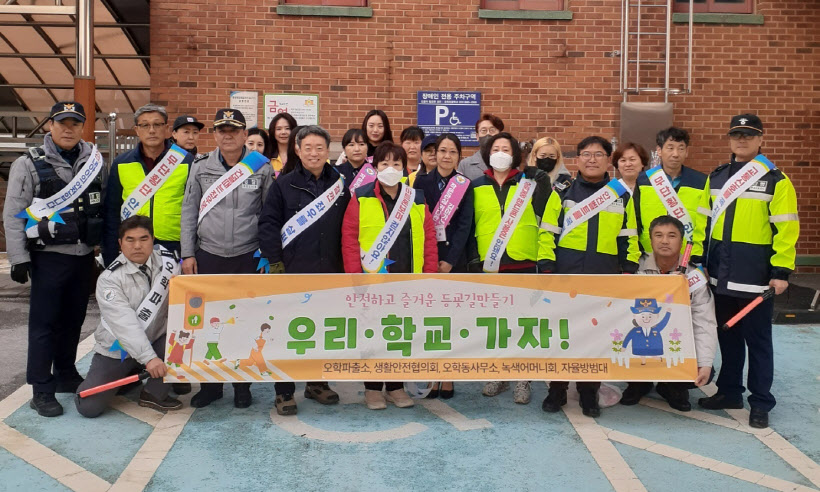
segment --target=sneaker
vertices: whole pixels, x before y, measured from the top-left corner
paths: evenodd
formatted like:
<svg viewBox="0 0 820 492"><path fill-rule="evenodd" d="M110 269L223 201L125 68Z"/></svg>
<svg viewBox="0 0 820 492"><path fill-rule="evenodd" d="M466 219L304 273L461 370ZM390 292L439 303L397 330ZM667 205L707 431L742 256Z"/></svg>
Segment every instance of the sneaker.
<svg viewBox="0 0 820 492"><path fill-rule="evenodd" d="M750 413L749 422L749 426L754 428L763 429L769 427L768 420L768 412L757 408L752 407Z"/></svg>
<svg viewBox="0 0 820 492"><path fill-rule="evenodd" d="M378 390L365 390L365 403L367 407L372 410L377 410L386 409L386 401L384 396L382 392Z"/></svg>
<svg viewBox="0 0 820 492"><path fill-rule="evenodd" d="M653 383L643 382L629 382L627 388L625 389L620 401L620 404L628 406L636 405L645 396L652 390Z"/></svg>
<svg viewBox="0 0 820 492"><path fill-rule="evenodd" d="M293 394L277 394L275 400L275 404L276 410L278 415L286 416L295 415L297 414L297 406L294 399Z"/></svg>
<svg viewBox="0 0 820 492"><path fill-rule="evenodd" d="M689 395L688 390L677 388L669 383L657 383L656 390L659 395L667 401L671 408L683 412L691 411L691 404L689 400Z"/></svg>
<svg viewBox="0 0 820 492"><path fill-rule="evenodd" d="M386 397L386 401L393 403L396 407L401 408L408 408L414 406L414 402L403 388L402 388L391 391L388 391Z"/></svg>
<svg viewBox="0 0 820 492"><path fill-rule="evenodd" d="M516 383L514 390L514 402L518 404L528 404L531 400L531 383L528 381L520 381Z"/></svg>
<svg viewBox="0 0 820 492"><path fill-rule="evenodd" d="M314 399L319 403L325 405L337 404L339 401L339 397L337 393L329 388L328 383L307 383L305 388L304 397L310 399Z"/></svg>
<svg viewBox="0 0 820 492"><path fill-rule="evenodd" d="M210 389L209 385L203 385L201 389L197 394L193 396L190 403L193 408L202 408L207 406L223 397L222 385L220 383L218 389Z"/></svg>
<svg viewBox="0 0 820 492"><path fill-rule="evenodd" d="M66 380L57 382L56 385L56 393L76 393L79 386L84 380L78 373L72 377Z"/></svg>
<svg viewBox="0 0 820 492"><path fill-rule="evenodd" d="M567 403L567 389L556 389L550 388L547 396L542 404L542 410L549 413L555 413L560 411L561 407Z"/></svg>
<svg viewBox="0 0 820 492"><path fill-rule="evenodd" d="M55 417L63 414L63 408L59 402L56 399L53 393L35 392L30 403L31 408L36 410L39 415L45 417Z"/></svg>
<svg viewBox="0 0 820 492"><path fill-rule="evenodd" d="M728 409L741 409L744 407L742 398L731 398L723 394L717 393L711 397L701 398L698 401L698 405L703 408L711 410Z"/></svg>
<svg viewBox="0 0 820 492"><path fill-rule="evenodd" d="M492 381L486 383L482 391L483 396L493 397L508 390L509 388L509 383L506 381Z"/></svg>
<svg viewBox="0 0 820 492"><path fill-rule="evenodd" d="M182 395L187 394L191 392L192 388L190 383L172 383L172 391L178 395Z"/></svg>
<svg viewBox="0 0 820 492"><path fill-rule="evenodd" d="M168 396L161 400L147 391L143 390L140 394L138 402L139 406L151 408L159 411L180 410L184 405L178 400Z"/></svg>
<svg viewBox="0 0 820 492"><path fill-rule="evenodd" d="M252 401L252 395L250 389L250 383L239 383L234 385L234 404L235 408L247 408L251 405Z"/></svg>
<svg viewBox="0 0 820 492"><path fill-rule="evenodd" d="M599 407L597 390L591 391L583 390L585 391L579 391L579 402L582 409L582 413L586 416L593 418L599 417L601 412Z"/></svg>

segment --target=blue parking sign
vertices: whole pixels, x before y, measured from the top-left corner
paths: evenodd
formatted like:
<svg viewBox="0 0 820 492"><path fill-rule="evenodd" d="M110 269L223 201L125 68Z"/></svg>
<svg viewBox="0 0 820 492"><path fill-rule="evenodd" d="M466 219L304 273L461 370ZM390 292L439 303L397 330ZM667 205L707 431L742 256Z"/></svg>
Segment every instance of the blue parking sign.
<svg viewBox="0 0 820 492"><path fill-rule="evenodd" d="M481 92L455 92L417 91L417 114L418 126L422 128L426 135L439 135L443 133L453 133L458 136L463 146L479 146L478 139L475 130L475 125L480 117L481 111Z"/></svg>

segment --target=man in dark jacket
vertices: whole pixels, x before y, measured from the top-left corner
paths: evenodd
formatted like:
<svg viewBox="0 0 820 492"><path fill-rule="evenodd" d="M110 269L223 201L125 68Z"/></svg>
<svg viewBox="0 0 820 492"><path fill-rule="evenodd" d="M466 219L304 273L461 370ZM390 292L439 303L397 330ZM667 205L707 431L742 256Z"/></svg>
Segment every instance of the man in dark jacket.
<svg viewBox="0 0 820 492"><path fill-rule="evenodd" d="M293 171L280 177L272 186L267 196L259 220L259 237L262 256L270 260L272 273L344 273L341 249L341 226L350 195L340 174L328 162L330 136L327 131L317 126L308 126L301 129L296 136L295 144L299 151L301 162ZM277 413L281 415L294 415L298 411L293 396L296 385L292 382L275 383ZM339 402L338 395L324 382L311 382L306 384L305 397L314 399L323 404L334 404Z"/></svg>

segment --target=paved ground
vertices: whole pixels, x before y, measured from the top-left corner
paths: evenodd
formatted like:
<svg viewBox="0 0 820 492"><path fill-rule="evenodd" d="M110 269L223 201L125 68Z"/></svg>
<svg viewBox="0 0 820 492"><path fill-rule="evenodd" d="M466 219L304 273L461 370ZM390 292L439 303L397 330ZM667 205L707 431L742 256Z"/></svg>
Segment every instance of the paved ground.
<svg viewBox="0 0 820 492"><path fill-rule="evenodd" d="M283 418L272 412L273 388L269 385L253 385L254 404L246 410L233 409L231 387L226 387L225 398L202 410L185 409L166 415L135 405L136 391L118 400L115 409L92 421L78 416L70 395L59 395L67 414L57 419L41 419L28 406L30 387L22 386L27 308L25 294L0 301L0 345L6 349L0 367L0 490L138 490L161 491L214 490L503 490L675 490L820 490L820 326L775 326L777 408L771 414L772 429L760 431L747 427L748 410L680 413L672 410L653 393L637 407L607 407L599 419L582 417L577 401L570 401L561 414L549 415L539 409L547 389L537 382L530 405L514 405L510 391L492 399L480 396L481 383L460 383L454 400L419 400L415 408L368 411L362 403L361 385L349 382L333 386L343 396L340 406L325 407L298 397L299 416ZM84 374L90 361L91 339L80 344L78 368ZM83 332L90 333L98 317L95 305L90 312ZM690 392L693 404L703 393L698 390Z"/></svg>

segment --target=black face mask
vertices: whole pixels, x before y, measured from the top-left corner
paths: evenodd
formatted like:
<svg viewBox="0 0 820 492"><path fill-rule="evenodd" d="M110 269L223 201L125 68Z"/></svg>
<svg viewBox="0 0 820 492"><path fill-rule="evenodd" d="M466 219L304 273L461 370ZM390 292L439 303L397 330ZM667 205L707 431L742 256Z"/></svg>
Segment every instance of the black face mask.
<svg viewBox="0 0 820 492"><path fill-rule="evenodd" d="M487 143L492 136L490 135L486 135L479 138L479 144L481 149L484 149Z"/></svg>
<svg viewBox="0 0 820 492"><path fill-rule="evenodd" d="M550 173L555 167L558 159L553 158L545 157L543 158L536 158L536 164L538 168L544 171Z"/></svg>

